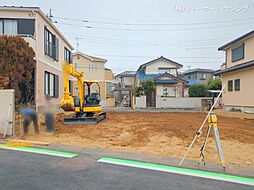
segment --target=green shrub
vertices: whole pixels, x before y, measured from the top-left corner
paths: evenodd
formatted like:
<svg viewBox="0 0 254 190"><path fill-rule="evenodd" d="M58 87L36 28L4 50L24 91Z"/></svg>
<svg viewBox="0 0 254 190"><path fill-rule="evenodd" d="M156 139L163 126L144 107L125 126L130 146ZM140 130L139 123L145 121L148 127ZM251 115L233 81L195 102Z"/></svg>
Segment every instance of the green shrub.
<svg viewBox="0 0 254 190"><path fill-rule="evenodd" d="M191 85L189 89L189 97L207 97L208 95L208 87L206 85L202 84L193 84L195 85Z"/></svg>
<svg viewBox="0 0 254 190"><path fill-rule="evenodd" d="M208 89L211 90L221 90L222 86L222 83L220 79L214 79L216 80L211 80L208 84Z"/></svg>

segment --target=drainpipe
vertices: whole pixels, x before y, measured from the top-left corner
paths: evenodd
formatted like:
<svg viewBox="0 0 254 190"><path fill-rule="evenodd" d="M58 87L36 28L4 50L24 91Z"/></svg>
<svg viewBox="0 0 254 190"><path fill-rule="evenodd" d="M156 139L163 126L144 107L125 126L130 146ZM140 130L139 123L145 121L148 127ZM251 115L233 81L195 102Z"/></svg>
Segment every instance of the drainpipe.
<svg viewBox="0 0 254 190"><path fill-rule="evenodd" d="M38 27L37 23L38 25L37 20L37 13L33 11L33 14L35 14L35 59L36 63L35 74L34 80L35 79L35 104L36 112L38 112L38 98L39 100L38 95L39 95L38 90L38 57L37 59L38 53L37 54L38 50L37 43L38 32L37 27Z"/></svg>

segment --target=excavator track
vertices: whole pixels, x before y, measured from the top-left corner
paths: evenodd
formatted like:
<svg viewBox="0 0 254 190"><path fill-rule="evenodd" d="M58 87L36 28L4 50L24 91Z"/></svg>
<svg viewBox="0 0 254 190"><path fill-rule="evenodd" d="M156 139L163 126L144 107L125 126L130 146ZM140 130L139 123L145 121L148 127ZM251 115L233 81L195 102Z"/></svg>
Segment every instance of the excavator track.
<svg viewBox="0 0 254 190"><path fill-rule="evenodd" d="M88 116L80 117L74 117L64 118L64 124L67 125L93 125L98 123L104 120L105 118L106 120L106 113L104 112L100 112L102 113L97 114L92 117L86 117Z"/></svg>

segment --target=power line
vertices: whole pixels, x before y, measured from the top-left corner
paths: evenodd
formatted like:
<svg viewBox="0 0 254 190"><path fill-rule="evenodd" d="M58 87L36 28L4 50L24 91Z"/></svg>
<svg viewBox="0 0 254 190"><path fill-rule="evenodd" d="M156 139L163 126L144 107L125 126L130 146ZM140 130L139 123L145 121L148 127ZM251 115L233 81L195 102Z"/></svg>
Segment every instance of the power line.
<svg viewBox="0 0 254 190"><path fill-rule="evenodd" d="M59 24L71 26L81 27L89 29L96 29L109 30L126 31L137 31L147 32L166 31L182 31L197 30L206 29L223 28L235 26L250 24L254 23L252 22L248 22L236 24L232 24L228 25L204 27L195 28L191 28L171 29L142 29L124 28L118 28L102 27L83 25L75 24L60 22L55 21L56 24Z"/></svg>
<svg viewBox="0 0 254 190"><path fill-rule="evenodd" d="M222 43L221 41L219 42L213 41L215 42L206 42L189 44L185 43L181 43L177 44L178 43L162 44L158 44L159 47L172 47L176 48L195 49L211 49L216 48ZM145 44L141 43L139 44L131 43L125 44L127 43L117 42L110 42L112 41L94 39L78 37L80 41L81 40L87 40L85 41L86 43L101 44L117 46L135 46L133 47L140 46L147 47L148 45L150 46L154 46L155 44ZM212 44L211 43L214 45L214 44L218 44L218 46L208 46ZM77 37L70 35L71 37L76 40ZM65 35L68 36L70 36L69 35Z"/></svg>
<svg viewBox="0 0 254 190"><path fill-rule="evenodd" d="M79 19L63 17L54 17L54 18L63 20L76 21L85 23L100 24L111 25L115 25L132 26L171 26L176 25L174 26L191 25L199 25L214 24L223 23L234 22L250 20L254 20L254 18L237 19L231 20L212 21L202 22L197 22L179 23L132 23L114 22L96 21L84 19Z"/></svg>
<svg viewBox="0 0 254 190"><path fill-rule="evenodd" d="M95 56L102 56L117 57L135 57L150 58L154 56L148 56L132 55L122 55L106 54L95 54ZM207 59L212 58L224 58L222 57L212 57L214 56L208 57L210 56L204 57L197 57L199 56L195 57L192 57L188 56L190 57L186 56L188 57L182 56L171 56L169 57L173 59L178 58L184 58L193 59L191 58L198 59L203 58Z"/></svg>
<svg viewBox="0 0 254 190"><path fill-rule="evenodd" d="M84 37L79 36L78 35L79 40L86 40L86 42L95 43L100 43L113 45L128 46L138 46L136 45L146 46L148 45L153 46L156 44L161 47L172 47L181 46L179 47L185 46L183 47L190 46L195 46L210 45L211 43L215 44L220 44L223 42L221 41L211 41L204 42L206 41L194 42L164 42L162 43L150 42L145 43L141 42L137 42L133 41L134 42L118 41L113 41L105 39L94 38ZM67 35L65 36L69 36L76 39L78 37L74 35L65 34Z"/></svg>
<svg viewBox="0 0 254 190"><path fill-rule="evenodd" d="M179 41L181 40L173 41L150 41L134 40L128 40L116 38L109 38L94 36L80 36L79 34L67 33L65 31L65 34L71 36L75 37L79 37L81 39L87 39L85 38L92 39L97 39L113 41L118 41L122 42L124 41L128 42L141 43L183 43L200 42L216 41L219 40L227 40L230 38L210 38L206 39L192 40L187 40Z"/></svg>
<svg viewBox="0 0 254 190"><path fill-rule="evenodd" d="M173 45L161 45L158 47L170 47L177 48L194 49L207 49L218 48L218 46L214 47L216 46L211 47L209 46L203 46L206 45L210 45L208 44L196 44L190 45L186 44L180 45L175 44L177 45L171 44ZM128 46L135 47L141 44L127 44L115 43L99 41L91 40L87 40L85 41L86 43L99 44L109 45L118 46ZM147 45L143 45L143 47L147 47ZM151 44L149 45L153 45L155 44Z"/></svg>

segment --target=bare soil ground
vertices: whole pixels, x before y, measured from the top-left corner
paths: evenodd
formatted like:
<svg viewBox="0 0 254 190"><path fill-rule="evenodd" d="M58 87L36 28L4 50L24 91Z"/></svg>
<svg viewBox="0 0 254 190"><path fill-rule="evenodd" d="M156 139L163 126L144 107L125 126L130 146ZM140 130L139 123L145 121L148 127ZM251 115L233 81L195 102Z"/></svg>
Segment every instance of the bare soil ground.
<svg viewBox="0 0 254 190"><path fill-rule="evenodd" d="M96 125L71 126L63 125L63 114L58 114L56 118L56 130L53 136L49 136L42 132L40 139L35 139L52 143L59 143L84 147L101 148L115 150L138 152L163 156L176 157L181 158L194 137L196 132L204 120L206 113L164 113L142 112L112 112L107 114L107 119ZM254 118L227 116L223 116L223 112L220 112L218 118L218 127L225 156L226 164L240 165L243 166L254 167ZM206 151L206 160L212 162L219 162L217 154L215 142L213 137L213 133L210 134ZM192 159L199 160L199 150L207 128L207 125L203 131L203 135L194 146L187 159ZM41 129L45 128L43 120L41 123ZM35 138L31 135L31 139Z"/></svg>

